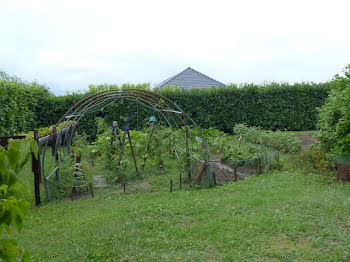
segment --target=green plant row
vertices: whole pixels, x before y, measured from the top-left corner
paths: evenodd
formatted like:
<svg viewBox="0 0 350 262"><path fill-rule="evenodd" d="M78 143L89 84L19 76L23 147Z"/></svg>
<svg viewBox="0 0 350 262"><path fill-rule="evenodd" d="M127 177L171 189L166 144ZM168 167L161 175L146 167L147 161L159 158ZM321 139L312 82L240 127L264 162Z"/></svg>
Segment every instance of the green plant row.
<svg viewBox="0 0 350 262"><path fill-rule="evenodd" d="M278 131L264 130L259 127L249 127L244 124L235 125L234 130L235 133L240 136L244 139L250 142L263 145L263 146L278 150L285 153L294 153L298 152L301 148L301 142L299 138L298 139L294 134Z"/></svg>

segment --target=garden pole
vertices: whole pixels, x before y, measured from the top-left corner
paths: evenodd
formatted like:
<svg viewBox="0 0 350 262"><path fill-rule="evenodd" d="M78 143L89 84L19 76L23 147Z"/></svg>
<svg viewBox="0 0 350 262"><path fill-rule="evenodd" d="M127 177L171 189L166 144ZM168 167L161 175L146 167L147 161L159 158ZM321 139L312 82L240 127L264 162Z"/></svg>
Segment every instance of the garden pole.
<svg viewBox="0 0 350 262"><path fill-rule="evenodd" d="M180 191L182 188L182 176L180 172L179 182L180 184Z"/></svg>
<svg viewBox="0 0 350 262"><path fill-rule="evenodd" d="M33 152L31 153L32 161L32 170L34 174L34 182L35 196L35 200L36 206L39 206L41 202L40 199L40 183L41 173L40 154L40 149L39 151L40 146L38 140L38 131L36 128L34 131L34 139L38 145L37 159L35 156Z"/></svg>
<svg viewBox="0 0 350 262"><path fill-rule="evenodd" d="M189 138L189 131L187 126L185 126L185 130L186 146L186 151L187 165L187 169L189 182L190 184L191 176L191 166L190 161L189 144L188 140Z"/></svg>
<svg viewBox="0 0 350 262"><path fill-rule="evenodd" d="M235 166L234 169L234 180L237 181L238 181L237 170L237 166Z"/></svg>
<svg viewBox="0 0 350 262"><path fill-rule="evenodd" d="M53 155L55 159L56 166L57 168L59 164L58 163L58 153L56 148L54 147L52 147L52 155ZM53 145L56 145L57 135L56 131L56 127L54 127L53 130ZM58 167L55 172L56 173L55 180L58 180L59 178L59 172Z"/></svg>
<svg viewBox="0 0 350 262"><path fill-rule="evenodd" d="M119 142L120 148L122 144L120 137L119 129L118 124L118 122L117 121L113 121L113 125L112 129L113 139L111 143L112 143L115 141L116 135L117 137Z"/></svg>
<svg viewBox="0 0 350 262"><path fill-rule="evenodd" d="M261 173L261 159L259 156L258 161L258 171L257 169L259 176Z"/></svg>
<svg viewBox="0 0 350 262"><path fill-rule="evenodd" d="M136 174L139 178L140 176L138 169L136 160L133 148L130 134L128 128L126 131L127 133L130 146L133 158L136 171Z"/></svg>

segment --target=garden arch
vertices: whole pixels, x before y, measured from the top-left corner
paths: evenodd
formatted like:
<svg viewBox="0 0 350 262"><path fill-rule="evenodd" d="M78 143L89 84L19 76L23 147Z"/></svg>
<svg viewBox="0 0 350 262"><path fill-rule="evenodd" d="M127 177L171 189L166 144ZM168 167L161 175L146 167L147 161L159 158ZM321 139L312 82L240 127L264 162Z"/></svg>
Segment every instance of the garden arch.
<svg viewBox="0 0 350 262"><path fill-rule="evenodd" d="M126 100L135 102L140 105L151 110L173 130L184 130L186 144L185 148L177 148L185 154L187 158L186 166L190 176L193 169L191 165L191 159L196 159L195 161L205 163L205 167L206 179L203 180L210 185L214 184L210 172L209 159L210 157L207 143L204 138L199 128L196 124L183 110L172 101L166 97L158 93L142 89L114 89L95 93L86 97L78 102L69 109L55 125L52 132L47 136L39 139L38 141L41 151L41 172L43 177L47 199L50 200L50 191L48 185L59 187L56 182L60 177L59 171L61 163L65 161L66 156L70 153L70 147L74 138L74 133L77 129L79 122L87 113L96 112L109 106L114 102L120 100ZM193 154L190 144L193 139L201 140L202 145L200 154ZM54 163L48 164L48 154L52 154ZM196 133L196 137L192 137L192 133ZM61 127L58 132L57 127ZM201 157L195 156L200 155Z"/></svg>

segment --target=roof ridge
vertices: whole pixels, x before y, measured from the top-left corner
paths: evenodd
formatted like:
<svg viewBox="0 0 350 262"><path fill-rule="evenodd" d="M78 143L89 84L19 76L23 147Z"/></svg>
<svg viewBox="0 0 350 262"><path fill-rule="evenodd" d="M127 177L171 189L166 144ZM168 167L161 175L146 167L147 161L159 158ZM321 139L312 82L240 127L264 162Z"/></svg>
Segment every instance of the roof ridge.
<svg viewBox="0 0 350 262"><path fill-rule="evenodd" d="M192 68L189 67L179 73L165 80L158 85L159 86L166 86L166 83L170 82L170 81L187 70L187 69L191 68L190 69Z"/></svg>
<svg viewBox="0 0 350 262"><path fill-rule="evenodd" d="M190 67L187 67L187 68L175 75L161 82L157 87L163 87L167 85L170 82L182 74L186 71L190 70L199 75L202 77L206 78L211 81L220 85L221 86L226 86L225 84L214 79L194 69Z"/></svg>
<svg viewBox="0 0 350 262"><path fill-rule="evenodd" d="M186 68L189 69L190 69L208 78L214 81L223 85L223 86L227 86L225 84L214 79L213 78L206 75L190 67Z"/></svg>

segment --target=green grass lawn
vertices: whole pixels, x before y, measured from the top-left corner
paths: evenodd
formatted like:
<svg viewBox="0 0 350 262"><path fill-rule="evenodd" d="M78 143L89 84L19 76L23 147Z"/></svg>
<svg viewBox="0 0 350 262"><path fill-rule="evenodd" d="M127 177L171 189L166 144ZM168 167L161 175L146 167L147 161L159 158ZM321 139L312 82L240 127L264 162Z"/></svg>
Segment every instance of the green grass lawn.
<svg viewBox="0 0 350 262"><path fill-rule="evenodd" d="M307 175L299 173L280 172L267 174L212 189L130 194L117 194L114 186L96 191L97 197L72 201L52 202L37 208L32 208L27 217L25 228L18 237L21 246L31 251L33 261L350 261L350 185L324 179L318 175Z"/></svg>

